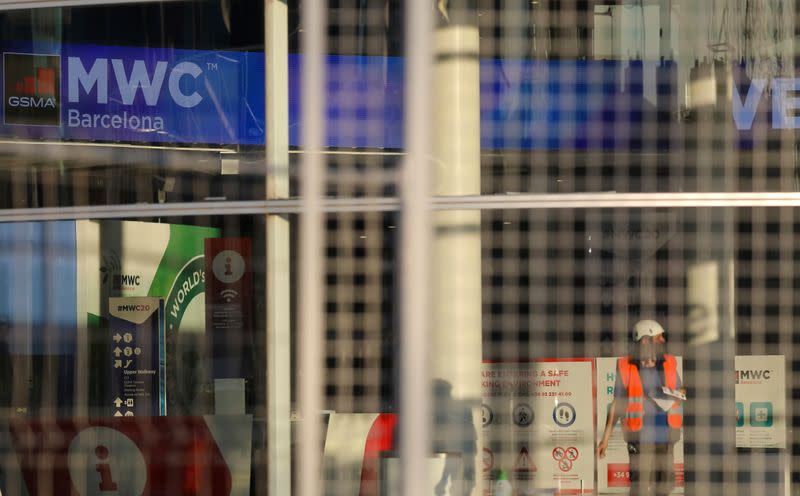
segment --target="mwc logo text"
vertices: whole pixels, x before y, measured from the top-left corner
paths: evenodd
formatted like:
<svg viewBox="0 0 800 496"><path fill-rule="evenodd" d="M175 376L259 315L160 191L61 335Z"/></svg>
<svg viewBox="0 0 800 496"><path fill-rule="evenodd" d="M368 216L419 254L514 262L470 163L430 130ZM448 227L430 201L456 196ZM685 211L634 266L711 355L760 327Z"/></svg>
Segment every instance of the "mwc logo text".
<svg viewBox="0 0 800 496"><path fill-rule="evenodd" d="M194 108L204 99L197 91L187 94L182 90L180 82L185 75L197 79L202 73L202 69L195 63L186 61L177 63L169 72L167 77L168 61L158 61L151 75L143 60L134 60L130 74L126 73L125 65L121 59L111 59L111 71L109 71L109 60L105 58L96 58L88 71L79 57L68 57L67 65L68 93L68 101L72 103L80 102L80 88L88 95L95 91L97 104L108 104L108 83L110 72L112 72L123 104L132 105L140 88L146 104L151 107L157 106L164 82L166 78L169 95L176 104L184 108Z"/></svg>
<svg viewBox="0 0 800 496"><path fill-rule="evenodd" d="M737 384L743 381L755 381L770 380L771 376L772 370L736 370L736 382Z"/></svg>
<svg viewBox="0 0 800 496"><path fill-rule="evenodd" d="M800 99L797 95L800 90L800 78L774 78L772 82L772 128L777 129L800 129ZM732 90L732 98L733 116L737 130L751 130L759 102L767 86L767 79L753 79L743 102L740 96L735 83Z"/></svg>

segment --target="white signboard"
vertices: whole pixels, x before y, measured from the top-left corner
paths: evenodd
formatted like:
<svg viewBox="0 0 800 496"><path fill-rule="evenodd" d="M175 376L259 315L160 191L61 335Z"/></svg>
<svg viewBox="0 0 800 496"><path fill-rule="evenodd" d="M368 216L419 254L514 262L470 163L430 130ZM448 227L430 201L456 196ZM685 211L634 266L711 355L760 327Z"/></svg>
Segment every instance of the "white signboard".
<svg viewBox="0 0 800 496"><path fill-rule="evenodd" d="M736 383L735 387L736 415L736 446L748 448L786 448L786 436L785 419L786 415L785 396L785 358L781 355L761 355L757 356L735 356Z"/></svg>
<svg viewBox="0 0 800 496"><path fill-rule="evenodd" d="M484 480L493 481L501 471L506 474L516 495L540 494L543 488L559 494L591 494L594 490L594 387L593 361L589 359L572 360L545 360L529 363L484 363L482 370L483 403L482 407L484 450L482 454Z"/></svg>
<svg viewBox="0 0 800 496"><path fill-rule="evenodd" d="M598 493L628 493L630 485L629 460L627 449L627 444L624 440L621 422L617 422L610 437L606 456L602 459L597 458L598 484ZM614 398L614 390L616 378L616 368L617 358L610 357L596 358L597 410L597 435L598 441L602 437L607 419L608 408ZM674 446L674 457L676 480L676 485L671 494L683 494L684 472L683 447L683 435ZM677 357L678 373L682 376L682 357Z"/></svg>

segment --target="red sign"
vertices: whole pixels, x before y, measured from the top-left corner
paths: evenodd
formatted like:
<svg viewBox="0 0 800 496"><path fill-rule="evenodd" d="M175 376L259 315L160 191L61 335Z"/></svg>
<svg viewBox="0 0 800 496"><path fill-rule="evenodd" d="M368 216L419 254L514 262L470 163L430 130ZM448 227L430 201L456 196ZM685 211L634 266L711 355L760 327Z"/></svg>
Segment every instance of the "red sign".
<svg viewBox="0 0 800 496"><path fill-rule="evenodd" d="M205 274L206 332L210 340L209 347L213 355L213 378L247 377L252 375L250 359L253 347L251 310L252 294L252 265L251 258L252 244L249 238L207 238L205 242Z"/></svg>
<svg viewBox="0 0 800 496"><path fill-rule="evenodd" d="M629 464L625 463L615 464L607 464L607 473L608 487L630 487L630 469Z"/></svg>
<svg viewBox="0 0 800 496"><path fill-rule="evenodd" d="M561 447L555 447L552 452L552 456L557 463L560 470L566 472L572 470L574 461L579 457L579 450L575 447L569 447L565 448Z"/></svg>
<svg viewBox="0 0 800 496"><path fill-rule="evenodd" d="M629 464L625 463L626 464L608 464L607 469L607 473L608 487L630 487L630 471ZM684 464L674 464L675 480L675 485L681 488L684 484Z"/></svg>
<svg viewBox="0 0 800 496"><path fill-rule="evenodd" d="M94 496L113 494L196 496L229 495L231 490L231 473L202 417L138 417L93 419L82 421L66 420L42 421L13 419L11 425L11 432L21 471L30 496L46 495Z"/></svg>

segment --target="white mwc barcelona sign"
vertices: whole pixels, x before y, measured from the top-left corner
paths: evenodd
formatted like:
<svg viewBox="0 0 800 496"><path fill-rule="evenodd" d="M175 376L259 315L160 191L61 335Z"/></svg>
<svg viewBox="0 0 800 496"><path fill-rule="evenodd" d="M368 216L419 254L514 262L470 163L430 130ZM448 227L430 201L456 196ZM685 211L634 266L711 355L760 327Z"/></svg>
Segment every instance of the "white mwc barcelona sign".
<svg viewBox="0 0 800 496"><path fill-rule="evenodd" d="M774 78L772 82L772 128L777 129L800 129L800 98L796 95L800 90L800 79L794 78ZM759 102L767 86L767 79L753 79L743 102L734 84L732 94L733 117L738 130L747 130L751 129Z"/></svg>
<svg viewBox="0 0 800 496"><path fill-rule="evenodd" d="M135 60L130 75L127 75L122 60L113 58L110 63L123 105L132 105L137 93L140 88L147 105L153 107L157 105L167 72L168 62L158 60L151 76L148 71L143 60ZM68 101L74 103L80 100L79 96L80 86L87 94L96 87L97 103L102 104L108 103L109 60L105 58L96 58L88 71L79 57L68 57ZM201 95L195 91L185 95L180 86L181 77L188 75L196 79L203 71L196 63L184 61L177 64L171 69L168 79L168 91L173 101L178 105L185 108L193 108L203 100Z"/></svg>
<svg viewBox="0 0 800 496"><path fill-rule="evenodd" d="M66 114L66 123L69 127L113 129L140 131L161 131L165 129L165 115L171 115L169 104L158 106L165 80L169 96L174 104L185 109L190 109L199 105L203 98L198 92L181 87L181 79L188 76L196 80L204 71L195 63L186 61L177 63L168 71L168 61L157 61L151 73L143 60L134 60L128 75L122 59L115 59L97 58L93 60L88 71L80 57L69 57L67 67L68 103L80 103L82 98L93 98L97 104L104 105L109 104L109 80L112 76L118 90L119 100L114 102L127 106L133 105L140 90L147 108L144 112L140 109L133 111L86 113L74 108L68 108Z"/></svg>

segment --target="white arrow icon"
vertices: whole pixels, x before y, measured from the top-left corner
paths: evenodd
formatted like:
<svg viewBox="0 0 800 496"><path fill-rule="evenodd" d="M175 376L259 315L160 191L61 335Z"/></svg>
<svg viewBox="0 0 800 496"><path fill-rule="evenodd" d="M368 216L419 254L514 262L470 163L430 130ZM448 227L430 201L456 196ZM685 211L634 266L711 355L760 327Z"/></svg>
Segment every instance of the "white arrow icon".
<svg viewBox="0 0 800 496"><path fill-rule="evenodd" d="M113 352L116 357L120 357L123 351L118 347L114 347L116 348L113 351Z"/></svg>
<svg viewBox="0 0 800 496"><path fill-rule="evenodd" d="M113 402L116 407L116 408L120 408L122 403L123 403L123 399L122 401L118 396Z"/></svg>
<svg viewBox="0 0 800 496"><path fill-rule="evenodd" d="M122 336L118 333L115 333L113 337L113 341L116 343L118 343L122 340Z"/></svg>

